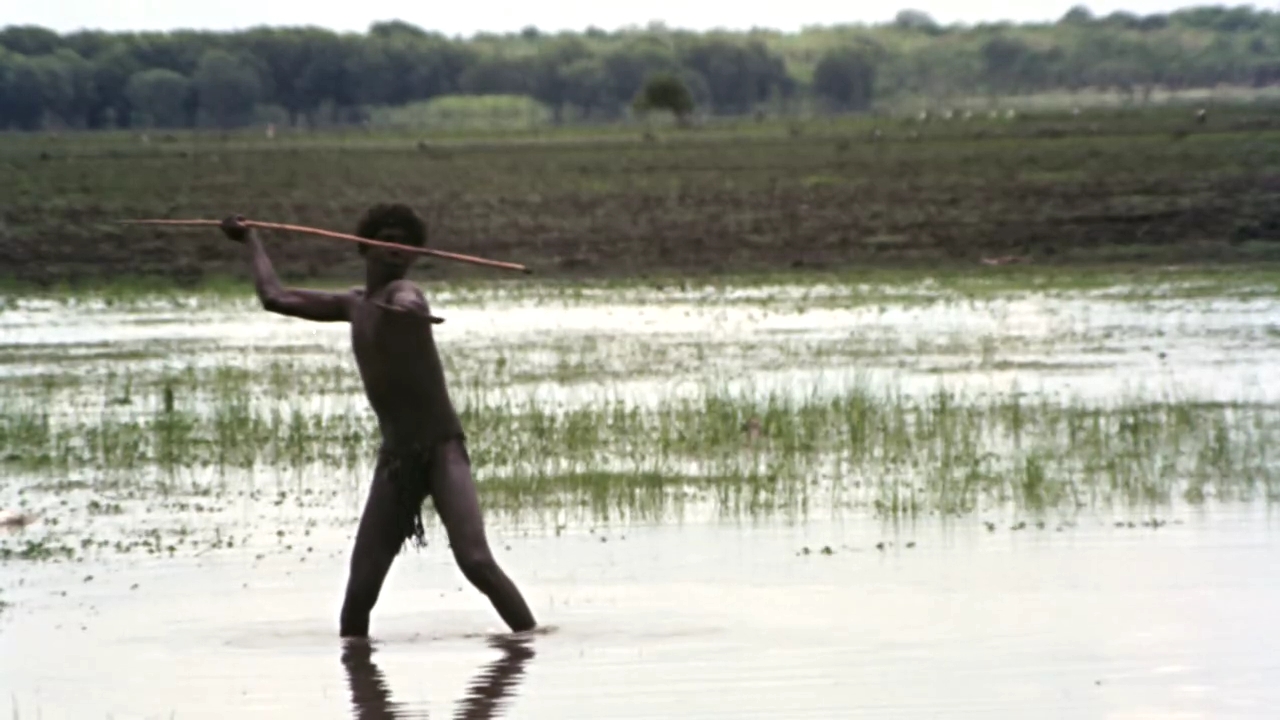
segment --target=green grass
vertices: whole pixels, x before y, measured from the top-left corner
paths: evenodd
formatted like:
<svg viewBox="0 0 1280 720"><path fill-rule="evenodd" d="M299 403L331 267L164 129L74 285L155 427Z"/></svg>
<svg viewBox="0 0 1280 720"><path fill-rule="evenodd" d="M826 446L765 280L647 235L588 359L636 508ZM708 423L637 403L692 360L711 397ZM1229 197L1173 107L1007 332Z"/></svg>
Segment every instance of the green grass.
<svg viewBox="0 0 1280 720"><path fill-rule="evenodd" d="M658 509L672 499L712 499L723 507L756 510L805 508L811 503L863 506L885 515L958 514L1008 504L1033 512L1185 500L1276 497L1280 473L1267 448L1280 438L1280 408L1244 403L1213 404L1166 399L1121 399L1101 404L1017 396L965 397L943 389L923 398L877 393L858 383L832 393L736 393L708 380L693 397L663 397L653 405L606 397L568 409L551 407L514 391L498 396L461 393L460 404L475 466L487 503L500 512L575 505L629 512ZM319 466L352 478L366 472L379 440L369 413L347 402L349 386L337 375L312 378L316 401L303 404L293 379L258 378L250 385L241 369L218 370L208 387L184 388L173 378L141 386L115 379L110 387L80 388L74 394L113 399L73 410L47 394L11 394L0 403L0 461L8 473L91 478L90 487L183 493L202 489L183 485L191 469L207 468L218 474L253 469L292 471Z"/></svg>
<svg viewBox="0 0 1280 720"><path fill-rule="evenodd" d="M442 130L454 132L470 130L483 132L497 130L516 132L546 127L551 124L552 112L548 107L529 97L509 95L472 96L452 95L400 106L371 108L370 123L378 129L416 130L420 132L438 133Z"/></svg>

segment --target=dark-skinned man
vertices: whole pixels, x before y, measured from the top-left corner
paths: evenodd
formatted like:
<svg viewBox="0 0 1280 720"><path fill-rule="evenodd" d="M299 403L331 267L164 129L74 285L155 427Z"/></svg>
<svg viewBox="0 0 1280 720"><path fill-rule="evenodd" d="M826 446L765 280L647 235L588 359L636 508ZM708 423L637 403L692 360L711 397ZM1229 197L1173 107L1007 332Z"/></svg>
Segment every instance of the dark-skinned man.
<svg viewBox="0 0 1280 720"><path fill-rule="evenodd" d="M347 638L367 638L370 615L391 565L406 541L424 545L421 506L429 495L445 528L457 565L470 583L487 596L512 632L533 630L536 623L521 593L496 562L488 545L461 424L449 395L431 327L442 320L432 316L423 293L405 276L418 255L381 247L359 246L366 263L365 286L338 293L282 287L259 238L240 215L224 219L220 228L228 238L247 246L257 295L266 311L317 322L349 322L353 350L367 398L378 421L382 442L372 483L356 535L340 622L340 635ZM380 204L369 209L358 222L357 236L414 247L425 246L426 225L413 210L402 204Z"/></svg>

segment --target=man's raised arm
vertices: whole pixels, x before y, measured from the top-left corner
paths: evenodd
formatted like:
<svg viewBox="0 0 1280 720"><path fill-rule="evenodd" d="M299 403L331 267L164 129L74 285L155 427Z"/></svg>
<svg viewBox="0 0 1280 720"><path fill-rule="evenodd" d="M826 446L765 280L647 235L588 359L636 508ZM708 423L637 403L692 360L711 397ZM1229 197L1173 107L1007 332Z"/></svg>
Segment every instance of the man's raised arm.
<svg viewBox="0 0 1280 720"><path fill-rule="evenodd" d="M264 309L282 315L323 322L349 321L352 296L350 293L336 293L288 288L282 286L260 240L255 232L244 224L242 216L232 216L223 220L220 227L225 235L232 240L248 246L251 254L251 265L256 291Z"/></svg>

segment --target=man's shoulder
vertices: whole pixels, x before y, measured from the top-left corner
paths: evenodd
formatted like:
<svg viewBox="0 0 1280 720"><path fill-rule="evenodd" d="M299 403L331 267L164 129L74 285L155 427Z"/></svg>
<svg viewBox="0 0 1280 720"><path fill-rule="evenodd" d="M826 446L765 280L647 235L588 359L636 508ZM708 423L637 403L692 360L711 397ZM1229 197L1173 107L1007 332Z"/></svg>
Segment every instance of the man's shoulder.
<svg viewBox="0 0 1280 720"><path fill-rule="evenodd" d="M428 305L424 293L412 281L401 279L388 284L384 296L387 303L393 307L406 310L427 311Z"/></svg>
<svg viewBox="0 0 1280 720"><path fill-rule="evenodd" d="M413 281L406 278L402 278L388 283L387 288L389 293L407 292L419 295L423 295L422 291Z"/></svg>

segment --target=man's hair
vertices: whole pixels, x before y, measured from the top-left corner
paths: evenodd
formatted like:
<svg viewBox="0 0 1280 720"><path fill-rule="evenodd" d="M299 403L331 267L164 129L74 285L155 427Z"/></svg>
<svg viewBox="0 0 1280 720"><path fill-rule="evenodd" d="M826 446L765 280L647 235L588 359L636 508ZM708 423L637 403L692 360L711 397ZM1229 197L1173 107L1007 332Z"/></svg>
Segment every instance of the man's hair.
<svg viewBox="0 0 1280 720"><path fill-rule="evenodd" d="M414 210L404 204L394 203L382 203L370 207L360 219L355 234L366 238L416 247L424 247L427 239L427 230L425 222ZM361 254L365 254L369 246L361 245L359 249Z"/></svg>

